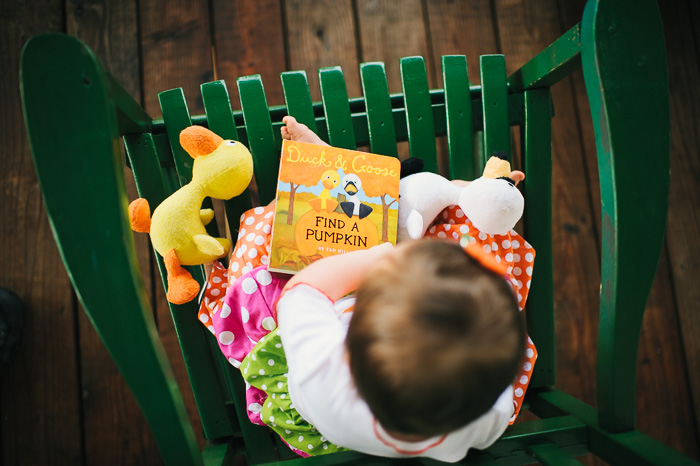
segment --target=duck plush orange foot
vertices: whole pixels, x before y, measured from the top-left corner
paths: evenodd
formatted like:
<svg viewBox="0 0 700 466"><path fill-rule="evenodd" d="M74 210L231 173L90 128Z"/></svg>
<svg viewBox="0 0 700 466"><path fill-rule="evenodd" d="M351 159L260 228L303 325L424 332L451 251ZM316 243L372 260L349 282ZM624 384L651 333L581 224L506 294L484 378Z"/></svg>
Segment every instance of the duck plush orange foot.
<svg viewBox="0 0 700 466"><path fill-rule="evenodd" d="M213 210L200 208L205 197L228 200L242 193L251 182L253 171L253 162L249 150L239 142L223 139L212 131L200 126L191 126L180 132L180 144L194 159L192 181L183 186L160 204L151 217L148 202L141 197L130 204L129 213L132 229L138 232L149 232L154 249L163 257L167 273L168 289L166 297L170 303L183 304L195 298L199 291L199 285L182 266L203 264L225 256L230 248L230 242L224 238L215 238L207 234L205 227L213 218Z"/></svg>

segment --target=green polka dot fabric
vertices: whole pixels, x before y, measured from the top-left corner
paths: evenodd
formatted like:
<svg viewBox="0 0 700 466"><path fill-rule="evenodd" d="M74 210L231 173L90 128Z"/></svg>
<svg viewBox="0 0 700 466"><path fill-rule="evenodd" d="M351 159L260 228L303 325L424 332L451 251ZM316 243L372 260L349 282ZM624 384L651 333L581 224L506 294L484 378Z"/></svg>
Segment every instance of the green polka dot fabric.
<svg viewBox="0 0 700 466"><path fill-rule="evenodd" d="M309 455L317 455L347 450L329 442L309 423L301 417L294 407L289 395L287 380L287 362L277 328L260 339L251 352L242 360L241 371L244 379L251 385L267 393L267 397L262 406L260 414L262 420L278 434L291 447Z"/></svg>

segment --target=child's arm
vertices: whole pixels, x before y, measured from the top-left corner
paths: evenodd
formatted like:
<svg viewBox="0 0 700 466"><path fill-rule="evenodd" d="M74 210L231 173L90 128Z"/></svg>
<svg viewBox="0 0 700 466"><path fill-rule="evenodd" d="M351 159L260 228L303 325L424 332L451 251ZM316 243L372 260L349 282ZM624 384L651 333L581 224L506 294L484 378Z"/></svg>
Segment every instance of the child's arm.
<svg viewBox="0 0 700 466"><path fill-rule="evenodd" d="M394 249L392 243L383 243L367 250L361 250L327 257L311 264L300 271L287 283L284 289L288 289L300 283L306 283L321 291L334 301L357 289L366 272L378 261Z"/></svg>

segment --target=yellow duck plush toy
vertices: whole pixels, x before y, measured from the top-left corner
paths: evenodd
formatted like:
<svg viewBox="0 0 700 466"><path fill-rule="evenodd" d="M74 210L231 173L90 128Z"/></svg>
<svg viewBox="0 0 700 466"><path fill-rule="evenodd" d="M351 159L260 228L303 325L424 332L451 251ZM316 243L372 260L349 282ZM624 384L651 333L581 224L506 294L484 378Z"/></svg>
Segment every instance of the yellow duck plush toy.
<svg viewBox="0 0 700 466"><path fill-rule="evenodd" d="M163 256L167 273L168 290L166 296L170 303L183 304L195 298L199 291L199 283L181 266L203 264L225 256L230 248L230 242L224 238L215 238L208 235L205 226L213 219L214 213L211 209L201 209L202 202L207 197L228 200L242 193L251 182L253 171L253 161L250 153L244 145L232 140L224 140L209 129L199 126L190 126L180 133L180 144L194 159L192 180L163 201L154 211L151 218L149 205L145 199L139 197L128 206L133 231L150 233L152 243L156 251Z"/></svg>

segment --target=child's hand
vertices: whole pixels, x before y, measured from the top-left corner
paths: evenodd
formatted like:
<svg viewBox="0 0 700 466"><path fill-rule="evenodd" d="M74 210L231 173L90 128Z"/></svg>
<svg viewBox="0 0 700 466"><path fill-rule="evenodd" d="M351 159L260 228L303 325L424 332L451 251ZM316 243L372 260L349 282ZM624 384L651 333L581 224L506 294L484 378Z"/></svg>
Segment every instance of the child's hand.
<svg viewBox="0 0 700 466"><path fill-rule="evenodd" d="M292 277L284 289L288 289L299 283L304 283L312 286L323 292L334 301L357 289L361 281L369 269L387 254L394 250L392 243L383 243L369 249L350 252L326 257L315 262L306 267Z"/></svg>

